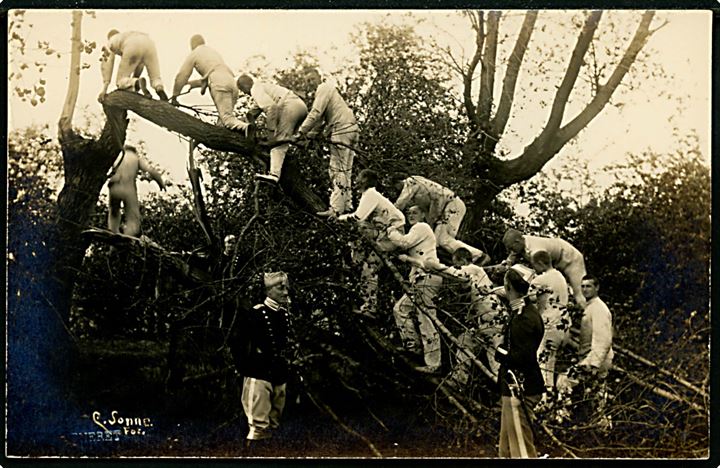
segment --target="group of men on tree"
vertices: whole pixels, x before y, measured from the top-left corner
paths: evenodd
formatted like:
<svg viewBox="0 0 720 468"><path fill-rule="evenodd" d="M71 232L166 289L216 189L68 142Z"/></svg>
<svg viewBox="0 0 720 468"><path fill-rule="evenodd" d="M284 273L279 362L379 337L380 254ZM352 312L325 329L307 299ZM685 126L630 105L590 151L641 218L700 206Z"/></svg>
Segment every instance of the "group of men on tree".
<svg viewBox="0 0 720 468"><path fill-rule="evenodd" d="M396 258L410 264L407 292L394 304L393 313L404 351L421 362L415 369L432 375L441 372L442 350L434 301L445 278L456 278L471 286L470 326L461 336L455 366L446 381L457 389L467 385L471 362L482 356L492 377L500 383L502 402L500 456L536 456L530 427L534 405L555 391L566 391L576 385L582 368L605 377L613 358L611 312L598 296L599 280L586 274L583 255L566 240L527 235L510 228L502 238L509 257L492 268L504 274L503 286L495 287L483 267L491 259L485 252L456 238L466 211L465 203L451 189L420 175L394 174L391 183L399 194L394 203L379 191L380 177L374 170L364 169L354 182L360 196L356 210L352 211L351 173L359 132L357 121L333 80L322 80L316 71L309 78L316 91L310 112L300 97L278 84L258 82L245 73L236 79L218 52L208 46L200 34L190 37L190 52L176 76L171 97L166 96L159 72L157 52L152 40L144 33L110 31L102 66L103 86L101 101L108 91L115 55L122 56L117 75L117 87L150 94L141 72L147 67L150 83L160 98L174 103L186 85L208 89L217 109L219 124L250 136L256 119L262 112L278 144L271 149L269 174L256 174L258 179L278 183L289 145L315 133L323 121L329 130L331 196L328 210L317 213L340 222L355 222L373 247L367 250L355 245L354 256L361 269L364 303L354 311L368 318L377 318L378 271L383 266L378 252L402 251ZM289 282L285 272L265 273L266 299L242 317L241 336L234 349L238 367L244 377L242 401L250 428L247 438L251 441L267 439L278 424L284 406L287 365ZM164 188L162 177L136 154L135 149L128 146L110 181L109 229L118 233L120 225L119 202L125 203L125 235L138 235L140 219L134 180L139 169L145 170ZM580 362L558 378L555 371L557 351L568 338L571 322L568 306L570 288L577 306L585 309L580 325ZM253 103L245 121L237 118L234 111L240 91L252 97ZM452 266L443 265L437 256L439 247L452 256ZM189 80L195 70L201 78Z"/></svg>

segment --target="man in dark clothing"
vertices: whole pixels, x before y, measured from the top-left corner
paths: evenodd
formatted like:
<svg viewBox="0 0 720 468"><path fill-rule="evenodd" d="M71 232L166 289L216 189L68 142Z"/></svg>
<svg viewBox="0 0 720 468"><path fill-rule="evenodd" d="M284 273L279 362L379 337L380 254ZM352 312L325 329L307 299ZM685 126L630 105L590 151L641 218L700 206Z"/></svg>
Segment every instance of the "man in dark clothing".
<svg viewBox="0 0 720 468"><path fill-rule="evenodd" d="M288 372L287 352L288 344L288 323L289 285L287 275L282 272L264 274L264 283L267 297L264 302L247 311L238 325L239 329L234 354L236 365L243 378L242 404L249 423L248 446L252 447L251 442L271 438L273 430L277 428L285 403Z"/></svg>
<svg viewBox="0 0 720 468"><path fill-rule="evenodd" d="M499 374L500 378L502 407L499 449L499 456L517 458L538 457L534 445L532 427L532 408L539 400L544 388L543 380L536 354L544 333L543 321L535 305L524 299L530 286L520 271L512 267L505 275L505 290L512 310L503 345L497 349L496 358L501 364Z"/></svg>

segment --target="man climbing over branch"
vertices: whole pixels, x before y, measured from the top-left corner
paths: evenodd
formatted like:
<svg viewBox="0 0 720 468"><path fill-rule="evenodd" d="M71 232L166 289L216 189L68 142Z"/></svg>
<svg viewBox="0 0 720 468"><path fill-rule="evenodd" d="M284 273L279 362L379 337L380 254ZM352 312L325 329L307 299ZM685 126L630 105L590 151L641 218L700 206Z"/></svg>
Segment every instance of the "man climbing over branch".
<svg viewBox="0 0 720 468"><path fill-rule="evenodd" d="M103 54L101 58L101 70L103 81L103 88L98 98L99 101L103 102L111 80L116 55L122 56L117 71L116 84L119 89L132 89L143 92L147 97L151 97L145 85L145 80L140 76L146 67L150 80L150 85L154 88L161 100L168 100L162 81L157 51L154 43L146 33L131 31L121 33L113 28L108 34L108 43L103 48Z"/></svg>
<svg viewBox="0 0 720 468"><path fill-rule="evenodd" d="M235 105L238 99L238 91L233 74L218 52L206 45L203 36L196 34L191 37L190 42L191 52L186 59L177 74L174 82L172 104L177 103L177 98L185 85L189 84L191 89L195 87L209 87L211 96L218 112L218 121L226 128L245 132L246 136L250 127L248 123L240 120L234 114ZM202 76L199 80L188 81L194 69Z"/></svg>
<svg viewBox="0 0 720 468"><path fill-rule="evenodd" d="M302 120L307 114L307 108L304 102L293 92L277 84L256 82L249 76L244 74L237 79L237 86L242 92L252 97L255 104L248 112L248 118L252 123L263 111L266 115L266 125L269 130L273 131L273 135L276 140L290 140ZM272 147L270 151L270 169L268 174L256 174L257 179L275 183L279 181L285 157L289 147L289 142Z"/></svg>

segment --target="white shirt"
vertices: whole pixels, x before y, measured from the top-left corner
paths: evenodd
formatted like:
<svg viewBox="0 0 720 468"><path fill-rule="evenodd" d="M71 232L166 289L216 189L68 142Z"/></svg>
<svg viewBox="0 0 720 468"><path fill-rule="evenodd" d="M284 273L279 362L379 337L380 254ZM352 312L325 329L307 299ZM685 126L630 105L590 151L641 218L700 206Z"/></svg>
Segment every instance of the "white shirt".
<svg viewBox="0 0 720 468"><path fill-rule="evenodd" d="M545 250L550 254L554 267L559 270L563 271L571 264L580 261L584 262L584 258L580 251L578 250L568 242L559 238L550 238L528 235L524 235L525 243L525 250L523 254L528 261L529 261L533 252L540 250Z"/></svg>
<svg viewBox="0 0 720 468"><path fill-rule="evenodd" d="M451 266L442 271L457 278L466 280L470 282L471 297L474 305L484 299L484 295L479 292L483 287L492 288L493 286L492 282L483 268L474 264L460 266L459 268Z"/></svg>
<svg viewBox="0 0 720 468"><path fill-rule="evenodd" d="M267 112L269 108L280 102L280 101L291 92L288 89L276 84L268 83L255 82L251 88L250 93L257 106L264 111Z"/></svg>
<svg viewBox="0 0 720 468"><path fill-rule="evenodd" d="M556 322L566 311L568 300L568 286L565 278L555 267L550 269L536 276L531 282L529 290L531 296L534 292L538 297L538 309L543 319L549 322Z"/></svg>
<svg viewBox="0 0 720 468"><path fill-rule="evenodd" d="M407 251L410 257L423 263L429 260L437 261L436 240L433 230L427 223L419 222L412 226L407 234L403 234L397 230L391 230L388 234L388 238L397 246ZM414 264L409 275L411 282L418 275L422 273L422 270Z"/></svg>
<svg viewBox="0 0 720 468"><path fill-rule="evenodd" d="M372 186L363 192L357 208L353 213L341 215L337 218L342 221L352 218L360 222L371 222L379 225L385 229L392 226L397 227L405 226L405 218L402 212L395 207L388 199L381 194Z"/></svg>
<svg viewBox="0 0 720 468"><path fill-rule="evenodd" d="M579 346L578 353L581 358L580 365L588 365L604 370L608 370L611 366L614 353L612 349L612 316L608 307L599 297L595 297L587 302L584 312L580 327Z"/></svg>
<svg viewBox="0 0 720 468"><path fill-rule="evenodd" d="M324 120L331 129L333 133L340 133L345 132L357 123L352 111L342 97L337 88L337 82L331 79L324 82L318 86L311 109L304 121L299 128L299 133L307 133Z"/></svg>

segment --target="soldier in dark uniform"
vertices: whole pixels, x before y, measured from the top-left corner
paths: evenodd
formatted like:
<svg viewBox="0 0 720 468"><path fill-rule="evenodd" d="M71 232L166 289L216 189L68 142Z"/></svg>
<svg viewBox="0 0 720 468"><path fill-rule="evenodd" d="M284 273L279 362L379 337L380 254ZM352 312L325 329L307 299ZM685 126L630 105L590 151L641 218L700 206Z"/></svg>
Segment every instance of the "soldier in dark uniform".
<svg viewBox="0 0 720 468"><path fill-rule="evenodd" d="M501 365L499 373L502 405L499 452L500 457L524 458L537 457L531 424L533 418L532 409L539 400L545 388L536 353L544 334L543 321L535 305L525 299L529 286L527 279L520 270L514 266L507 271L504 283L507 296L512 310L506 332L504 345L498 348L496 359Z"/></svg>
<svg viewBox="0 0 720 468"><path fill-rule="evenodd" d="M262 304L258 304L244 314L239 324L233 352L238 370L243 377L242 403L249 425L246 445L253 448L255 441L271 438L273 430L277 428L285 403L288 372L287 352L288 344L288 328L289 285L287 276L284 272L264 273L266 298Z"/></svg>

